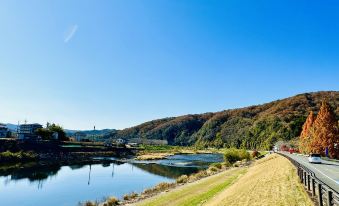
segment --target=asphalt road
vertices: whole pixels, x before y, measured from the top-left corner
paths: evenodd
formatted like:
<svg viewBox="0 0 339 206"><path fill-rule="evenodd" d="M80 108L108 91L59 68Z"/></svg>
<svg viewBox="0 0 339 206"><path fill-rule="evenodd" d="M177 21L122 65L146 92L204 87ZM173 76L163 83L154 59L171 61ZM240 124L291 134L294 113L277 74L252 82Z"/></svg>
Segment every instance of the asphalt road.
<svg viewBox="0 0 339 206"><path fill-rule="evenodd" d="M331 187L338 192L339 192L339 162L322 160L322 164L313 164L308 162L308 157L307 157L300 155L295 154L291 154L284 152L285 155L287 155L296 161L303 165L309 169L313 172L314 172L315 176L326 184Z"/></svg>

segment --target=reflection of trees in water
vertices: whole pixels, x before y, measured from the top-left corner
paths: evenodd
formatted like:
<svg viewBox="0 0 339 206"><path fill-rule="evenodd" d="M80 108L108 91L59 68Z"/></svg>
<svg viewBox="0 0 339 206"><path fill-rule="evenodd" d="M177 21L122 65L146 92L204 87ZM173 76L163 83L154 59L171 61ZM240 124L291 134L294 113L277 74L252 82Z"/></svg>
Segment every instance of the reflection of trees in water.
<svg viewBox="0 0 339 206"><path fill-rule="evenodd" d="M30 181L41 180L48 178L50 176L56 175L59 170L60 170L61 166L56 164L52 165L44 165L37 163L30 163L28 164L22 164L8 165L4 165L0 167L0 176L11 176L12 181L13 180L19 180L25 178L29 179Z"/></svg>
<svg viewBox="0 0 339 206"><path fill-rule="evenodd" d="M9 182L16 181L23 179L27 179L32 183L37 183L38 189L42 188L43 184L44 181L49 177L54 176L57 174L61 167L61 165L53 164L55 165L44 165L36 163L26 163L26 164L4 165L0 167L0 176L4 176L11 177L6 179L5 184L8 184Z"/></svg>
<svg viewBox="0 0 339 206"><path fill-rule="evenodd" d="M71 170L83 169L87 169L83 167L88 166L88 186L91 182L91 172L93 168L92 166L100 164L103 167L108 167L112 166L112 171L111 176L114 177L114 170L115 165L126 164L120 161L104 160L99 161L89 161L80 163L58 164L43 164L35 162L27 163L22 163L3 165L0 166L0 177L5 177L4 182L6 184L17 181L23 179L28 179L32 183L36 184L40 190L43 186L44 182L49 178L57 175L63 166L68 166ZM149 173L166 177L171 178L176 178L184 174L189 174L197 172L200 169L193 167L177 167L164 165L154 164L150 164L134 163L131 164L132 170L134 166L135 167L139 168Z"/></svg>
<svg viewBox="0 0 339 206"><path fill-rule="evenodd" d="M57 164L44 164L36 162L25 163L9 164L0 166L0 177L6 177L4 183L7 184L13 181L17 181L23 179L28 179L32 183L38 183L38 188L42 188L44 182L50 177L56 176L60 170L62 166L68 166L70 169L75 170L84 168L86 166L90 165L89 169L89 173L88 184L90 184L90 179L91 165L100 164L104 167L109 167L113 161L113 164L122 164L124 163L110 160L99 160L101 161L95 160L97 161L88 161L81 163ZM114 167L113 165L112 174L112 178L114 175Z"/></svg>
<svg viewBox="0 0 339 206"><path fill-rule="evenodd" d="M86 166L88 164L84 165L86 164L80 165L81 164L78 164L74 165L69 165L69 168L73 170L81 169L82 168Z"/></svg>
<svg viewBox="0 0 339 206"><path fill-rule="evenodd" d="M134 166L139 168L150 173L158 175L163 176L170 178L176 178L180 176L185 174L187 175L198 172L199 170L198 168L194 167L178 167L163 165L151 163L152 164L138 163L133 163Z"/></svg>

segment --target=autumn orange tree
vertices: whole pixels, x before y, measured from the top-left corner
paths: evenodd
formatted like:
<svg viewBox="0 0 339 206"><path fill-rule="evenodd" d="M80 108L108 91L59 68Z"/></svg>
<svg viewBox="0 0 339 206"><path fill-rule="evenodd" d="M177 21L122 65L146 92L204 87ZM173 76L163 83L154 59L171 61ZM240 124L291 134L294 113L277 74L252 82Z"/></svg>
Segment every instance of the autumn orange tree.
<svg viewBox="0 0 339 206"><path fill-rule="evenodd" d="M311 139L312 141L311 133L311 129L313 124L315 120L315 116L313 112L311 111L308 116L302 128L302 131L300 137L299 144L299 148L302 153L307 153L311 152Z"/></svg>
<svg viewBox="0 0 339 206"><path fill-rule="evenodd" d="M328 148L330 157L333 158L339 158L339 132L336 117L332 109L329 104L323 101L319 112L313 124L308 132L310 136L311 140L310 146L311 148L311 152L314 152L324 154L326 148Z"/></svg>

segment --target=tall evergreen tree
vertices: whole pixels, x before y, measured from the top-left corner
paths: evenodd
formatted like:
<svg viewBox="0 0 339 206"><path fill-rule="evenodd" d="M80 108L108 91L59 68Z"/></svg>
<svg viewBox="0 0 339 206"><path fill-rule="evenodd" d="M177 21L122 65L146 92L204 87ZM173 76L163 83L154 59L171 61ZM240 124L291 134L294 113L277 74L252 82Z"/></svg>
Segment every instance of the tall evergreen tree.
<svg viewBox="0 0 339 206"><path fill-rule="evenodd" d="M329 104L324 101L323 101L319 112L311 130L311 132L313 135L312 151L324 154L326 148L330 149L329 150L330 157L335 158L339 158L339 134L337 122L335 115L332 109Z"/></svg>
<svg viewBox="0 0 339 206"><path fill-rule="evenodd" d="M311 139L312 141L311 133L311 129L313 124L315 120L315 116L313 112L311 111L308 116L302 128L302 132L301 133L299 143L300 141L299 148L302 153L307 153L311 152Z"/></svg>

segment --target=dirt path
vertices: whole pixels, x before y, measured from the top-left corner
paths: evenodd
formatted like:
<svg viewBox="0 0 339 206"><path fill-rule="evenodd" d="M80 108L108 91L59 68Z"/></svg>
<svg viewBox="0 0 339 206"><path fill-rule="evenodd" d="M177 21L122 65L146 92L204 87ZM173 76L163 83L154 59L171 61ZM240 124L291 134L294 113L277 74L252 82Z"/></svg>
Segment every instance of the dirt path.
<svg viewBox="0 0 339 206"><path fill-rule="evenodd" d="M169 192L158 195L154 197L141 202L136 205L140 206L191 206L200 205L212 197L219 192L230 186L233 183L241 176L246 172L247 168L233 168L233 169L222 172L216 175L205 178L200 180L177 188Z"/></svg>
<svg viewBox="0 0 339 206"><path fill-rule="evenodd" d="M248 172L234 184L221 192L202 205L207 206L253 206L257 205L264 206L280 205L285 206L309 206L314 205L304 190L302 185L300 184L294 167L287 159L278 155L274 154L259 161L253 166L249 168Z"/></svg>

